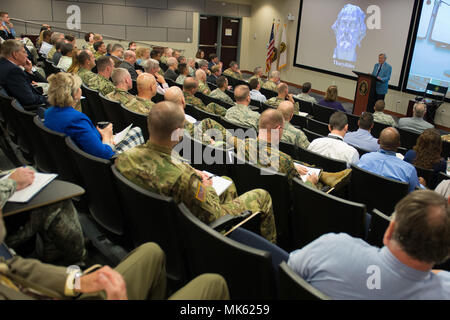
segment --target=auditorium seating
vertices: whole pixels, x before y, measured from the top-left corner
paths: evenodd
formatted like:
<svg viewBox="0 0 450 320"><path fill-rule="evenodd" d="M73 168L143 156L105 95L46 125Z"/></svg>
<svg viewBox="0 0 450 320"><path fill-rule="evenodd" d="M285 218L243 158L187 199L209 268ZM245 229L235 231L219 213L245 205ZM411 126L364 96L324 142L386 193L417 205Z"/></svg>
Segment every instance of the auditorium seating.
<svg viewBox="0 0 450 320"><path fill-rule="evenodd" d="M148 141L149 135L147 123L147 119L148 115L143 114L135 112L131 110L130 110L123 105L121 103L122 113L125 120L125 123L132 124L133 124L133 127L138 127L141 129L144 140L144 141Z"/></svg>
<svg viewBox="0 0 450 320"><path fill-rule="evenodd" d="M302 130L305 134L307 137L309 142L311 142L316 139L319 138L323 137L322 135L311 131L305 128L302 128Z"/></svg>
<svg viewBox="0 0 450 320"><path fill-rule="evenodd" d="M107 120L106 116L103 111L102 102L99 96L99 92L95 90L91 89L84 84L83 83L81 87L82 91L82 95L86 98L82 100L82 108L83 106L83 100L87 101L89 113L87 114L90 118L93 123L95 124L98 122Z"/></svg>
<svg viewBox="0 0 450 320"><path fill-rule="evenodd" d="M313 119L308 119L308 127L307 129L315 133L319 134L323 136L327 136L329 133L328 122L323 122Z"/></svg>
<svg viewBox="0 0 450 320"><path fill-rule="evenodd" d="M308 128L308 119L307 117L301 116L294 114L293 117L290 122L293 125L300 128L300 129L307 128Z"/></svg>
<svg viewBox="0 0 450 320"><path fill-rule="evenodd" d="M397 128L398 131L400 135L401 145L403 147L407 149L411 149L415 146L417 138L418 138L420 134L405 129Z"/></svg>
<svg viewBox="0 0 450 320"><path fill-rule="evenodd" d="M205 105L205 106L209 104L210 103L216 103L222 106L227 109L231 108L232 106L232 105L226 102L216 98L211 97L198 91L195 94L196 97L202 100L202 101Z"/></svg>
<svg viewBox="0 0 450 320"><path fill-rule="evenodd" d="M279 94L275 91L269 90L264 88L260 88L260 93L264 95L267 99L268 100L273 97L277 97L278 95Z"/></svg>
<svg viewBox="0 0 450 320"><path fill-rule="evenodd" d="M107 98L100 93L99 94L103 109L103 113L106 115L106 120L113 124L113 132L116 133L120 132L124 129L130 124L126 122L122 109L121 103Z"/></svg>
<svg viewBox="0 0 450 320"><path fill-rule="evenodd" d="M369 225L368 235L366 240L370 245L376 246L380 248L384 246L383 241L384 235L386 230L389 225L391 218L387 216L378 210L375 209L370 212L371 217L370 226Z"/></svg>
<svg viewBox="0 0 450 320"><path fill-rule="evenodd" d="M313 113L313 103L311 102L299 99L298 99L294 97L294 101L299 103L299 106L300 112L304 112L309 114L310 115L314 114Z"/></svg>
<svg viewBox="0 0 450 320"><path fill-rule="evenodd" d="M298 148L298 160L307 163L311 165L315 165L320 168L328 172L338 172L346 169L347 165L345 161L342 161L326 157L312 151L302 148Z"/></svg>
<svg viewBox="0 0 450 320"><path fill-rule="evenodd" d="M336 112L336 110L335 109L323 106L316 103L313 103L312 114L314 119L321 122L328 123L330 118L332 114Z"/></svg>

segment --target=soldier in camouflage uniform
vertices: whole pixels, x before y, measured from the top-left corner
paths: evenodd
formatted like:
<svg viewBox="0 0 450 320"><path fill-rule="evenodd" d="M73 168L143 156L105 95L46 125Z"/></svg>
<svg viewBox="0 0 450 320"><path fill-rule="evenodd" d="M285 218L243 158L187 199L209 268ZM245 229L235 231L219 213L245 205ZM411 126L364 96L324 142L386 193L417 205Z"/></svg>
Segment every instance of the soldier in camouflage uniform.
<svg viewBox="0 0 450 320"><path fill-rule="evenodd" d="M273 97L268 100L264 103L276 109L280 103L287 100L293 103L294 105L294 113L298 115L299 109L299 103L294 101L292 96L293 95L288 93L288 88L287 84L283 83L280 83L277 87L278 96L277 97Z"/></svg>
<svg viewBox="0 0 450 320"><path fill-rule="evenodd" d="M277 91L277 86L280 82L280 75L279 71L273 71L270 73L269 80L265 82L262 86L262 88L274 91Z"/></svg>
<svg viewBox="0 0 450 320"><path fill-rule="evenodd" d="M256 67L254 70L254 75L248 79L248 83L249 82L253 79L258 79L258 81L261 87L263 87L264 81L262 78L263 72L263 68L261 67Z"/></svg>
<svg viewBox="0 0 450 320"><path fill-rule="evenodd" d="M224 71L223 74L224 75L232 77L239 80L243 80L243 77L238 65L237 62L233 61L231 62L230 63L229 68Z"/></svg>
<svg viewBox="0 0 450 320"><path fill-rule="evenodd" d="M197 91L202 93L206 95L208 95L212 92L211 91L209 87L206 83L206 74L202 69L198 69L195 73L195 77L198 82L198 87Z"/></svg>
<svg viewBox="0 0 450 320"><path fill-rule="evenodd" d="M109 79L114 69L114 64L111 58L107 56L102 56L97 60L97 64L98 74L96 74L91 71L95 64L95 60L93 54L88 50L83 50L83 52L79 53L78 58L82 66L79 71L78 74L82 80L85 85L94 90L97 90L105 96L111 92L113 92L115 88L113 84Z"/></svg>
<svg viewBox="0 0 450 320"><path fill-rule="evenodd" d="M248 86L244 85L240 85L235 88L234 92L236 103L234 106L227 110L225 117L225 119L240 126L249 127L253 128L258 132L258 125L260 114L257 112L253 111L248 107L250 103L250 97L249 90Z"/></svg>
<svg viewBox="0 0 450 320"><path fill-rule="evenodd" d="M97 59L102 56L106 54L106 46L104 42L102 41L98 41L93 44L94 51L94 55L95 59Z"/></svg>
<svg viewBox="0 0 450 320"><path fill-rule="evenodd" d="M209 94L209 96L214 98L219 99L232 105L235 104L233 100L229 95L225 93L225 89L226 91L228 87L228 79L224 76L220 76L216 81L218 87Z"/></svg>
<svg viewBox="0 0 450 320"><path fill-rule="evenodd" d="M266 191L259 189L248 192L238 197L235 186L231 186L219 197L211 185L212 181L186 163L172 149L180 141L174 137L174 133L184 126L185 116L179 105L169 102L160 102L153 107L149 115L149 124L150 138L147 144L137 147L118 156L115 162L117 169L132 182L150 191L174 198L177 203L183 202L195 216L205 223L211 223L225 214L238 215L247 210L254 212L260 212L261 216L260 233L269 241L276 243L276 232L271 197Z"/></svg>
<svg viewBox="0 0 450 320"><path fill-rule="evenodd" d="M307 137L302 130L298 129L291 124L290 121L292 119L294 112L294 105L289 101L284 101L279 104L277 109L283 114L284 121L284 127L283 134L281 140L283 142L294 144L298 147L302 148L307 149L310 143Z"/></svg>
<svg viewBox="0 0 450 320"><path fill-rule="evenodd" d="M147 100L137 97L133 95L128 92L132 87L132 79L127 69L121 68L115 68L112 74L112 79L115 86L114 91L106 95L108 99L119 102L127 108L127 109L137 113L148 114L153 104L152 100Z"/></svg>
<svg viewBox="0 0 450 320"><path fill-rule="evenodd" d="M374 106L374 111L373 115L374 121L385 124L395 127L396 123L392 116L389 115L384 113L383 111L385 107L385 102L382 100L377 100Z"/></svg>
<svg viewBox="0 0 450 320"><path fill-rule="evenodd" d="M198 82L190 77L185 79L183 86L183 92L185 99L186 103L194 106L207 112L219 115L220 116L225 116L227 109L223 107L216 103L212 102L205 106L203 102L198 98L194 96L194 95L197 90L198 86Z"/></svg>
<svg viewBox="0 0 450 320"><path fill-rule="evenodd" d="M15 248L19 246L39 234L43 241L43 250L39 258L45 262L59 263L67 265L82 261L86 255L83 233L78 218L77 212L70 199L59 202L32 210L26 223L15 228L15 231L11 226L6 242L10 247ZM34 178L34 171L29 168L17 168L8 179L0 180L0 209L4 206L7 200L16 190L20 190L31 184ZM8 223L17 224L14 219L22 217L11 216L6 220Z"/></svg>

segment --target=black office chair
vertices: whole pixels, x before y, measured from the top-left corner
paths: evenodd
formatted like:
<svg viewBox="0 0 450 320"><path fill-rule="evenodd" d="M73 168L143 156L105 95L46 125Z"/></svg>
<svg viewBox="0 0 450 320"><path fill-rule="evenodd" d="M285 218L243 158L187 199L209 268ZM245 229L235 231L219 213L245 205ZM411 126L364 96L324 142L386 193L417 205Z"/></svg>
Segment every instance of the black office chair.
<svg viewBox="0 0 450 320"><path fill-rule="evenodd" d="M303 279L297 274L288 266L286 262L282 262L279 267L279 299L286 300L331 300L329 297L311 285Z"/></svg>
<svg viewBox="0 0 450 320"><path fill-rule="evenodd" d="M268 99L272 98L273 97L277 97L278 95L279 94L275 91L269 90L264 88L260 88L260 90L261 94L262 94Z"/></svg>
<svg viewBox="0 0 450 320"><path fill-rule="evenodd" d="M179 216L180 228L185 235L186 255L188 258L188 264L193 277L205 273L217 273L223 276L227 283L231 299L235 300L246 299L253 299L257 300L268 299L275 299L277 295L275 283L275 275L272 264L272 258L269 252L249 247L224 236L210 227L203 223L190 212L184 204L180 204L179 208L181 212Z"/></svg>
<svg viewBox="0 0 450 320"><path fill-rule="evenodd" d="M298 127L302 129L307 128L308 128L308 118L303 116L301 116L294 114L293 117L290 122L293 125Z"/></svg>
<svg viewBox="0 0 450 320"><path fill-rule="evenodd" d="M407 183L381 176L360 168L354 165L351 165L352 172L351 181L349 186L350 192L350 200L363 203L367 206L368 211L371 211L375 208L389 216L391 215L397 202L399 201L409 193L409 184Z"/></svg>
<svg viewBox="0 0 450 320"><path fill-rule="evenodd" d="M312 115L313 111L313 103L311 102L299 99L298 99L294 97L294 101L299 103L299 107L301 112L304 112L310 114L308 115Z"/></svg>
<svg viewBox="0 0 450 320"><path fill-rule="evenodd" d="M389 225L391 218L385 215L377 209L371 210L371 217L370 224L366 241L371 245L376 246L380 248L384 246L383 241L384 236L385 232Z"/></svg>
<svg viewBox="0 0 450 320"><path fill-rule="evenodd" d="M82 95L87 99L85 99L89 105L88 110L90 111L91 115L89 116L94 124L101 121L106 121L106 116L103 111L103 107L102 102L99 96L99 92L95 90L91 89L84 84L83 83L81 87L82 91Z"/></svg>
<svg viewBox="0 0 450 320"><path fill-rule="evenodd" d="M118 133L127 127L130 123L127 122L122 111L123 109L120 102L111 100L107 98L100 93L99 92L99 96L102 103L103 109L104 114L106 115L107 121L112 122L113 126L114 133Z"/></svg>
<svg viewBox="0 0 450 320"><path fill-rule="evenodd" d="M305 128L302 128L302 130L305 134L310 142L318 138L320 138L324 137L323 135L313 132ZM310 120L309 118L308 121Z"/></svg>
<svg viewBox="0 0 450 320"><path fill-rule="evenodd" d="M418 133L403 129L399 128L397 128L398 131L400 135L401 145L403 147L407 149L411 149L415 146L417 138L418 138L420 134Z"/></svg>
<svg viewBox="0 0 450 320"><path fill-rule="evenodd" d="M293 232L293 243L295 247L300 248L306 245L324 234L332 232L338 233L343 232L355 237L363 239L365 234L366 212L366 207L364 204L350 201L328 194L309 186L298 179L294 177L292 186L293 192L293 211L291 217L291 224Z"/></svg>
<svg viewBox="0 0 450 320"><path fill-rule="evenodd" d="M327 107L314 103L313 106L312 114L314 119L325 123L329 123L329 120L332 114L336 112L336 110L332 108Z"/></svg>
<svg viewBox="0 0 450 320"><path fill-rule="evenodd" d="M144 137L144 141L147 141L149 137L148 127L147 122L148 115L143 114L127 109L125 106L121 105L123 115L126 123L134 124L133 125L133 127L138 127L141 129L143 137Z"/></svg>
<svg viewBox="0 0 450 320"><path fill-rule="evenodd" d="M289 223L291 211L291 201L289 184L287 179L286 174L280 173L270 168L260 168L259 166L246 162L234 160L235 165L231 167L234 172L233 176L237 178L234 181L239 195L255 189L262 189L267 191L271 195L277 233L277 245L289 252L292 248L291 232ZM234 155L235 159L238 156Z"/></svg>
<svg viewBox="0 0 450 320"><path fill-rule="evenodd" d="M334 159L326 157L312 151L298 147L298 160L311 165L315 165L317 167L321 168L325 171L330 172L338 172L347 169L347 163L344 161Z"/></svg>
<svg viewBox="0 0 450 320"><path fill-rule="evenodd" d="M323 136L327 136L329 133L328 123L323 122L313 119L308 119L308 127L307 129Z"/></svg>
<svg viewBox="0 0 450 320"><path fill-rule="evenodd" d="M375 138L379 138L381 131L386 128L390 126L389 125L381 123L374 121L374 125L372 129L371 128L371 133Z"/></svg>

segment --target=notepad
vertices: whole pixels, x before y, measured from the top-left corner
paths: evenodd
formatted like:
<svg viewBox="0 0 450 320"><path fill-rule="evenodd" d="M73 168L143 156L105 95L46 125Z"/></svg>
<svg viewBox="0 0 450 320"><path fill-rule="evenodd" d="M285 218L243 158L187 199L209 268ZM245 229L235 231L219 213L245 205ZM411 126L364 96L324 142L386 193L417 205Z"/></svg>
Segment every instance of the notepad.
<svg viewBox="0 0 450 320"><path fill-rule="evenodd" d="M308 115L308 113L304 112L298 112L298 115L303 117L307 117Z"/></svg>
<svg viewBox="0 0 450 320"><path fill-rule="evenodd" d="M316 174L319 177L322 170L323 169L317 168L309 167L296 162L294 162L294 164L296 168L301 167L305 168L309 171L308 172L306 175L302 175L300 176L303 182L305 182L307 181L307 177L310 175Z"/></svg>
<svg viewBox="0 0 450 320"><path fill-rule="evenodd" d="M120 132L115 135L114 136L114 141L115 145L116 145L123 141L124 137L125 138L132 126L132 124L130 124L130 125Z"/></svg>
<svg viewBox="0 0 450 320"><path fill-rule="evenodd" d="M195 118L189 115L185 114L185 117L186 121L191 122L189 123L195 124L197 121Z"/></svg>
<svg viewBox="0 0 450 320"><path fill-rule="evenodd" d="M210 177L213 176L212 180L212 186L215 190L218 196L221 196L224 191L232 184L232 181L229 180L218 176L214 176L215 175L211 173L206 171L202 171Z"/></svg>
<svg viewBox="0 0 450 320"><path fill-rule="evenodd" d="M21 190L15 192L6 202L13 202L24 203L29 201L33 197L41 190L52 181L57 177L57 174L52 174L40 173L36 172L34 176L34 180L32 184L25 188ZM9 178L10 174L9 174L2 178L2 180Z"/></svg>

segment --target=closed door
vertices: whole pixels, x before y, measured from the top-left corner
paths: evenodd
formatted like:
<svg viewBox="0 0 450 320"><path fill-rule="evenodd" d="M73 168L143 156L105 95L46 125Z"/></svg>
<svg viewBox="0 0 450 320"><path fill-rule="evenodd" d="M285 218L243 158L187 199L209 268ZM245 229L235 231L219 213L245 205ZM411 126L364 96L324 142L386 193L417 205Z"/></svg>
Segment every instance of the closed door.
<svg viewBox="0 0 450 320"><path fill-rule="evenodd" d="M228 68L230 61L238 61L238 47L240 27L240 19L236 19L223 17L222 19L221 38L221 51L220 58L224 65L224 69Z"/></svg>
<svg viewBox="0 0 450 320"><path fill-rule="evenodd" d="M218 32L217 32L219 24L219 17L215 16L200 16L200 28L199 45L199 49L203 50L205 54L205 59L209 61L209 54L217 52L218 39Z"/></svg>

